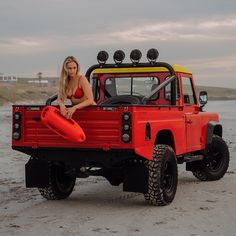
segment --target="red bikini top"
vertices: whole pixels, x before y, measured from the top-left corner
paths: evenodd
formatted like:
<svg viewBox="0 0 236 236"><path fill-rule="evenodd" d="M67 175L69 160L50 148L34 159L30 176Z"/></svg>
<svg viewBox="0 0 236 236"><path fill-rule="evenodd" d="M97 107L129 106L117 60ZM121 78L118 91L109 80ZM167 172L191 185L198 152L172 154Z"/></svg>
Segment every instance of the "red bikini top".
<svg viewBox="0 0 236 236"><path fill-rule="evenodd" d="M84 95L84 93L82 89L78 87L74 94L73 96L72 94L73 97L78 99L83 97Z"/></svg>
<svg viewBox="0 0 236 236"><path fill-rule="evenodd" d="M66 96L70 99L73 97L77 99L79 99L83 97L84 96L84 92L83 92L82 88L79 87L79 81L81 77L79 77L78 82L78 86L75 92L72 96Z"/></svg>

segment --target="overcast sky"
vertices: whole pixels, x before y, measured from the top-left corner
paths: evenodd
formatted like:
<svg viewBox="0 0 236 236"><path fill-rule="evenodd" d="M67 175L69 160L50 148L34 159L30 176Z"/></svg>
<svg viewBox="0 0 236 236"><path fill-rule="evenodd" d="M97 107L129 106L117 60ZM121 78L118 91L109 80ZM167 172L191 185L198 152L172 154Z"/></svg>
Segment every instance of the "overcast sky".
<svg viewBox="0 0 236 236"><path fill-rule="evenodd" d="M48 0L0 0L0 73L21 76L35 76L38 72L42 72L44 76L53 76L58 75L64 58L69 55L77 56L84 74L89 66L96 63L97 51L106 50L110 53L110 63L114 50L123 49L128 57L131 50L138 47L143 53L142 62L146 61L145 57L147 49L154 47L158 49L160 54L159 60L182 65L193 71L196 84L236 88L236 0L177 0L173 1L145 0Z"/></svg>

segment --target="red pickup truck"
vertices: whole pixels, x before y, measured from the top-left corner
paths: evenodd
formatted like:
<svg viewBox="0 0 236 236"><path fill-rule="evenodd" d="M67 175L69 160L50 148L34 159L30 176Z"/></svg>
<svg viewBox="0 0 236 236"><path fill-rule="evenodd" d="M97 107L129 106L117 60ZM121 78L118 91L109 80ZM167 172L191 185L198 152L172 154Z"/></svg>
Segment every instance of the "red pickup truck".
<svg viewBox="0 0 236 236"><path fill-rule="evenodd" d="M25 166L26 178L26 187L37 187L44 198L52 200L67 198L73 190L77 178L85 178L91 176L103 176L113 185L119 185L123 182L123 190L126 191L143 193L146 201L153 205L166 205L173 201L177 188L178 177L177 164L186 163L186 170L191 171L195 177L202 181L211 181L221 179L226 172L229 164L229 153L227 145L222 138L222 128L217 113L204 112L203 107L207 102L207 95L205 91L200 92L198 99L191 71L184 67L163 62L157 62L158 52L154 49L150 49L147 54L148 62L140 63L141 53L137 48L130 53L131 63L123 63L124 52L120 50L116 51L113 56L115 63L106 63L108 55L104 50L97 55L98 63L89 68L86 75L92 86L95 100L97 104L75 112L73 119L82 127L87 139L83 142L74 142L66 140L43 125L41 118L41 112L46 105L57 106L54 102L58 95L51 96L44 105L13 105L12 140L12 148L31 156Z"/></svg>

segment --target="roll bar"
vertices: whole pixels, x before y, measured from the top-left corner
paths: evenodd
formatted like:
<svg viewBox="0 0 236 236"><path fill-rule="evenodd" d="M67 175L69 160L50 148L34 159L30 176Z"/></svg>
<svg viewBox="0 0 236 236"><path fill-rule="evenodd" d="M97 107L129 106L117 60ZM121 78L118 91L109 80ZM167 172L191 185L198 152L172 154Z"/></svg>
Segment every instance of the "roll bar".
<svg viewBox="0 0 236 236"><path fill-rule="evenodd" d="M89 81L90 81L90 77L92 73L95 69L102 68L128 68L135 67L133 68L148 67L162 67L167 68L167 69L170 73L170 77L164 82L157 87L151 94L143 98L143 102L146 102L147 100L161 89L171 83L171 104L174 105L176 104L176 84L175 82L176 74L173 68L170 64L163 62L155 62L153 63L142 63L134 64L130 63L112 64L103 64L105 65L96 64L88 68L88 69L85 75L88 80ZM48 98L45 105L51 105L51 103L57 99L58 95L56 94Z"/></svg>

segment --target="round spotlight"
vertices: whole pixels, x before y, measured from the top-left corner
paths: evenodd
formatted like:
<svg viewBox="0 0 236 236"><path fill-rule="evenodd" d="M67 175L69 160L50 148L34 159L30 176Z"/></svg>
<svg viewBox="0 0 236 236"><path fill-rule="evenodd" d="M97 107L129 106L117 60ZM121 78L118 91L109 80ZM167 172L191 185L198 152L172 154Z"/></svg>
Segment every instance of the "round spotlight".
<svg viewBox="0 0 236 236"><path fill-rule="evenodd" d="M141 51L139 49L136 49L132 50L130 54L130 58L133 64L135 64L139 63L140 59L141 59L142 55Z"/></svg>
<svg viewBox="0 0 236 236"><path fill-rule="evenodd" d="M151 49L149 49L147 53L147 58L150 63L155 63L159 55L159 51L158 53L157 49L153 48Z"/></svg>
<svg viewBox="0 0 236 236"><path fill-rule="evenodd" d="M117 64L121 64L125 57L125 53L121 50L117 50L117 52L116 50L113 56L114 62Z"/></svg>
<svg viewBox="0 0 236 236"><path fill-rule="evenodd" d="M97 60L100 65L104 65L108 59L109 56L107 52L105 51L100 51L97 56Z"/></svg>

